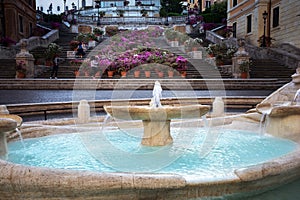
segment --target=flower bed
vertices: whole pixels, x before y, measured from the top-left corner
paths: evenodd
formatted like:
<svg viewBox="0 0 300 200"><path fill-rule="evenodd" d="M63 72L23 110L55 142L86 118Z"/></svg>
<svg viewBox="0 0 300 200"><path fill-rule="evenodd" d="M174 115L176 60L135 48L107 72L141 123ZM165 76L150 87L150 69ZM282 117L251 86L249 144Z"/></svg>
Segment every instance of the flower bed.
<svg viewBox="0 0 300 200"><path fill-rule="evenodd" d="M164 30L159 27L151 27L145 30L141 30L125 31L113 36L107 41L105 45L101 45L97 48L99 49L95 56L98 60L97 61L99 64L99 68L104 74L108 76L108 72L112 71L116 74L120 75L124 73L134 69L141 68L145 69L145 67L139 67L142 66L148 65L154 72L156 68L167 70L161 67L157 67L157 65L149 65L151 64L155 63L161 65L166 66L174 70L181 71L185 71L186 69L187 60L181 56L178 56L166 50L163 50L156 47L153 39L161 36ZM85 59L80 68L81 71L86 71L89 65L90 64L83 64L91 62L89 59Z"/></svg>

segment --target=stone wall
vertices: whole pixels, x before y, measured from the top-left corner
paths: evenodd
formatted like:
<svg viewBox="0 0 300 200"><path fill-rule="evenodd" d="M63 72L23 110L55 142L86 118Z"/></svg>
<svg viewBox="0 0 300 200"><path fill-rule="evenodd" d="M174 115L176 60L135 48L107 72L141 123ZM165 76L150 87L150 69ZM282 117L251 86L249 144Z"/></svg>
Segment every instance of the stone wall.
<svg viewBox="0 0 300 200"><path fill-rule="evenodd" d="M271 37L275 39L276 40L272 41L274 45L278 45L282 43L288 43L300 48L300 20L299 13L300 1L298 0L288 0L290 1L285 1L280 4L275 4L271 7L273 8L279 5L279 14L280 18L279 23L279 27L273 28L272 27L272 20L271 23Z"/></svg>

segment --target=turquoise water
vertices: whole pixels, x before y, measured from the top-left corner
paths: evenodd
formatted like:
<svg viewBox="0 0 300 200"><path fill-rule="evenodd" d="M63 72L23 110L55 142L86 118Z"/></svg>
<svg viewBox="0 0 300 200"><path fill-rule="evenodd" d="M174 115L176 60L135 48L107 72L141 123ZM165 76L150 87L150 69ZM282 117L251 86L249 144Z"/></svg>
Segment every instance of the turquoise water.
<svg viewBox="0 0 300 200"><path fill-rule="evenodd" d="M147 172L170 173L176 173L184 175L198 175L206 179L224 178L230 176L235 169L257 164L282 156L294 150L298 145L291 141L273 137L268 135L260 135L256 133L243 131L218 129L209 130L196 128L172 128L171 130L174 141L172 145L161 147L145 147L140 145L142 129L108 130L95 132L53 135L39 138L25 139L24 142L25 148L20 141L10 142L8 145L9 150L8 161L25 165L66 169L79 170L88 170L100 172Z"/></svg>

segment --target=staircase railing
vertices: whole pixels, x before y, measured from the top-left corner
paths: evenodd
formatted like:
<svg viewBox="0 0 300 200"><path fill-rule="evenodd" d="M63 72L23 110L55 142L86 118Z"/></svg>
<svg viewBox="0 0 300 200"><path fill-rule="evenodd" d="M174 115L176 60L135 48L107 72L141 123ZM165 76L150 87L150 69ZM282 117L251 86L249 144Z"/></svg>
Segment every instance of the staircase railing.
<svg viewBox="0 0 300 200"><path fill-rule="evenodd" d="M50 32L49 32L43 36L42 37L34 36L27 39L27 50L32 50L40 46L46 47L52 42L53 42L59 38L59 31L57 30L51 30L50 28ZM0 52L1 50L0 59L14 59L17 53L20 52L21 42L20 40L15 46L9 48L0 46Z"/></svg>
<svg viewBox="0 0 300 200"><path fill-rule="evenodd" d="M206 31L206 39L216 44L218 44L222 43L225 39L225 38L219 35L212 31Z"/></svg>
<svg viewBox="0 0 300 200"><path fill-rule="evenodd" d="M163 24L166 22L166 18L162 17L135 17L127 16L125 17L104 17L100 18L100 24L105 25L116 24L114 25L121 24L137 24L135 25L142 24L154 24L152 25L159 24ZM92 24L97 23L97 19L95 17L91 16L80 16L78 17L78 21L79 23ZM168 18L168 22L171 24L180 24L185 23L186 17L178 16L173 16Z"/></svg>

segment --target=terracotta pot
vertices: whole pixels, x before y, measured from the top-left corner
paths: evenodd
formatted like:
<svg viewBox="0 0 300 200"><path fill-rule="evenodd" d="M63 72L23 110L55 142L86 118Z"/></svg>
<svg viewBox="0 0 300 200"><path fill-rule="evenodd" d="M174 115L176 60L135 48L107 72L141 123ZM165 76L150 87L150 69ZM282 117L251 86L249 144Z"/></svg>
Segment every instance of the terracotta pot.
<svg viewBox="0 0 300 200"><path fill-rule="evenodd" d="M127 73L126 71L121 71L121 77L126 77Z"/></svg>
<svg viewBox="0 0 300 200"><path fill-rule="evenodd" d="M16 78L25 78L25 73L21 72L16 72Z"/></svg>
<svg viewBox="0 0 300 200"><path fill-rule="evenodd" d="M182 71L180 74L182 78L185 78L186 76L186 71Z"/></svg>
<svg viewBox="0 0 300 200"><path fill-rule="evenodd" d="M78 77L80 74L79 70L75 70L77 71L74 71L75 76Z"/></svg>
<svg viewBox="0 0 300 200"><path fill-rule="evenodd" d="M95 75L95 77L99 78L101 75L101 71L97 71Z"/></svg>
<svg viewBox="0 0 300 200"><path fill-rule="evenodd" d="M247 79L246 78L248 77L248 73L246 72L241 72L240 77L241 78Z"/></svg>
<svg viewBox="0 0 300 200"><path fill-rule="evenodd" d="M140 72L141 71L137 70L135 71L134 72L134 77L136 78L140 77Z"/></svg>
<svg viewBox="0 0 300 200"><path fill-rule="evenodd" d="M174 71L173 70L169 70L168 73L168 77L170 78L174 77Z"/></svg>
<svg viewBox="0 0 300 200"><path fill-rule="evenodd" d="M164 76L164 72L159 72L157 73L159 78L163 78Z"/></svg>
<svg viewBox="0 0 300 200"><path fill-rule="evenodd" d="M144 71L146 79L147 77L148 79L151 75L151 71Z"/></svg>
<svg viewBox="0 0 300 200"><path fill-rule="evenodd" d="M114 71L108 71L107 73L109 78L112 78L114 73Z"/></svg>

